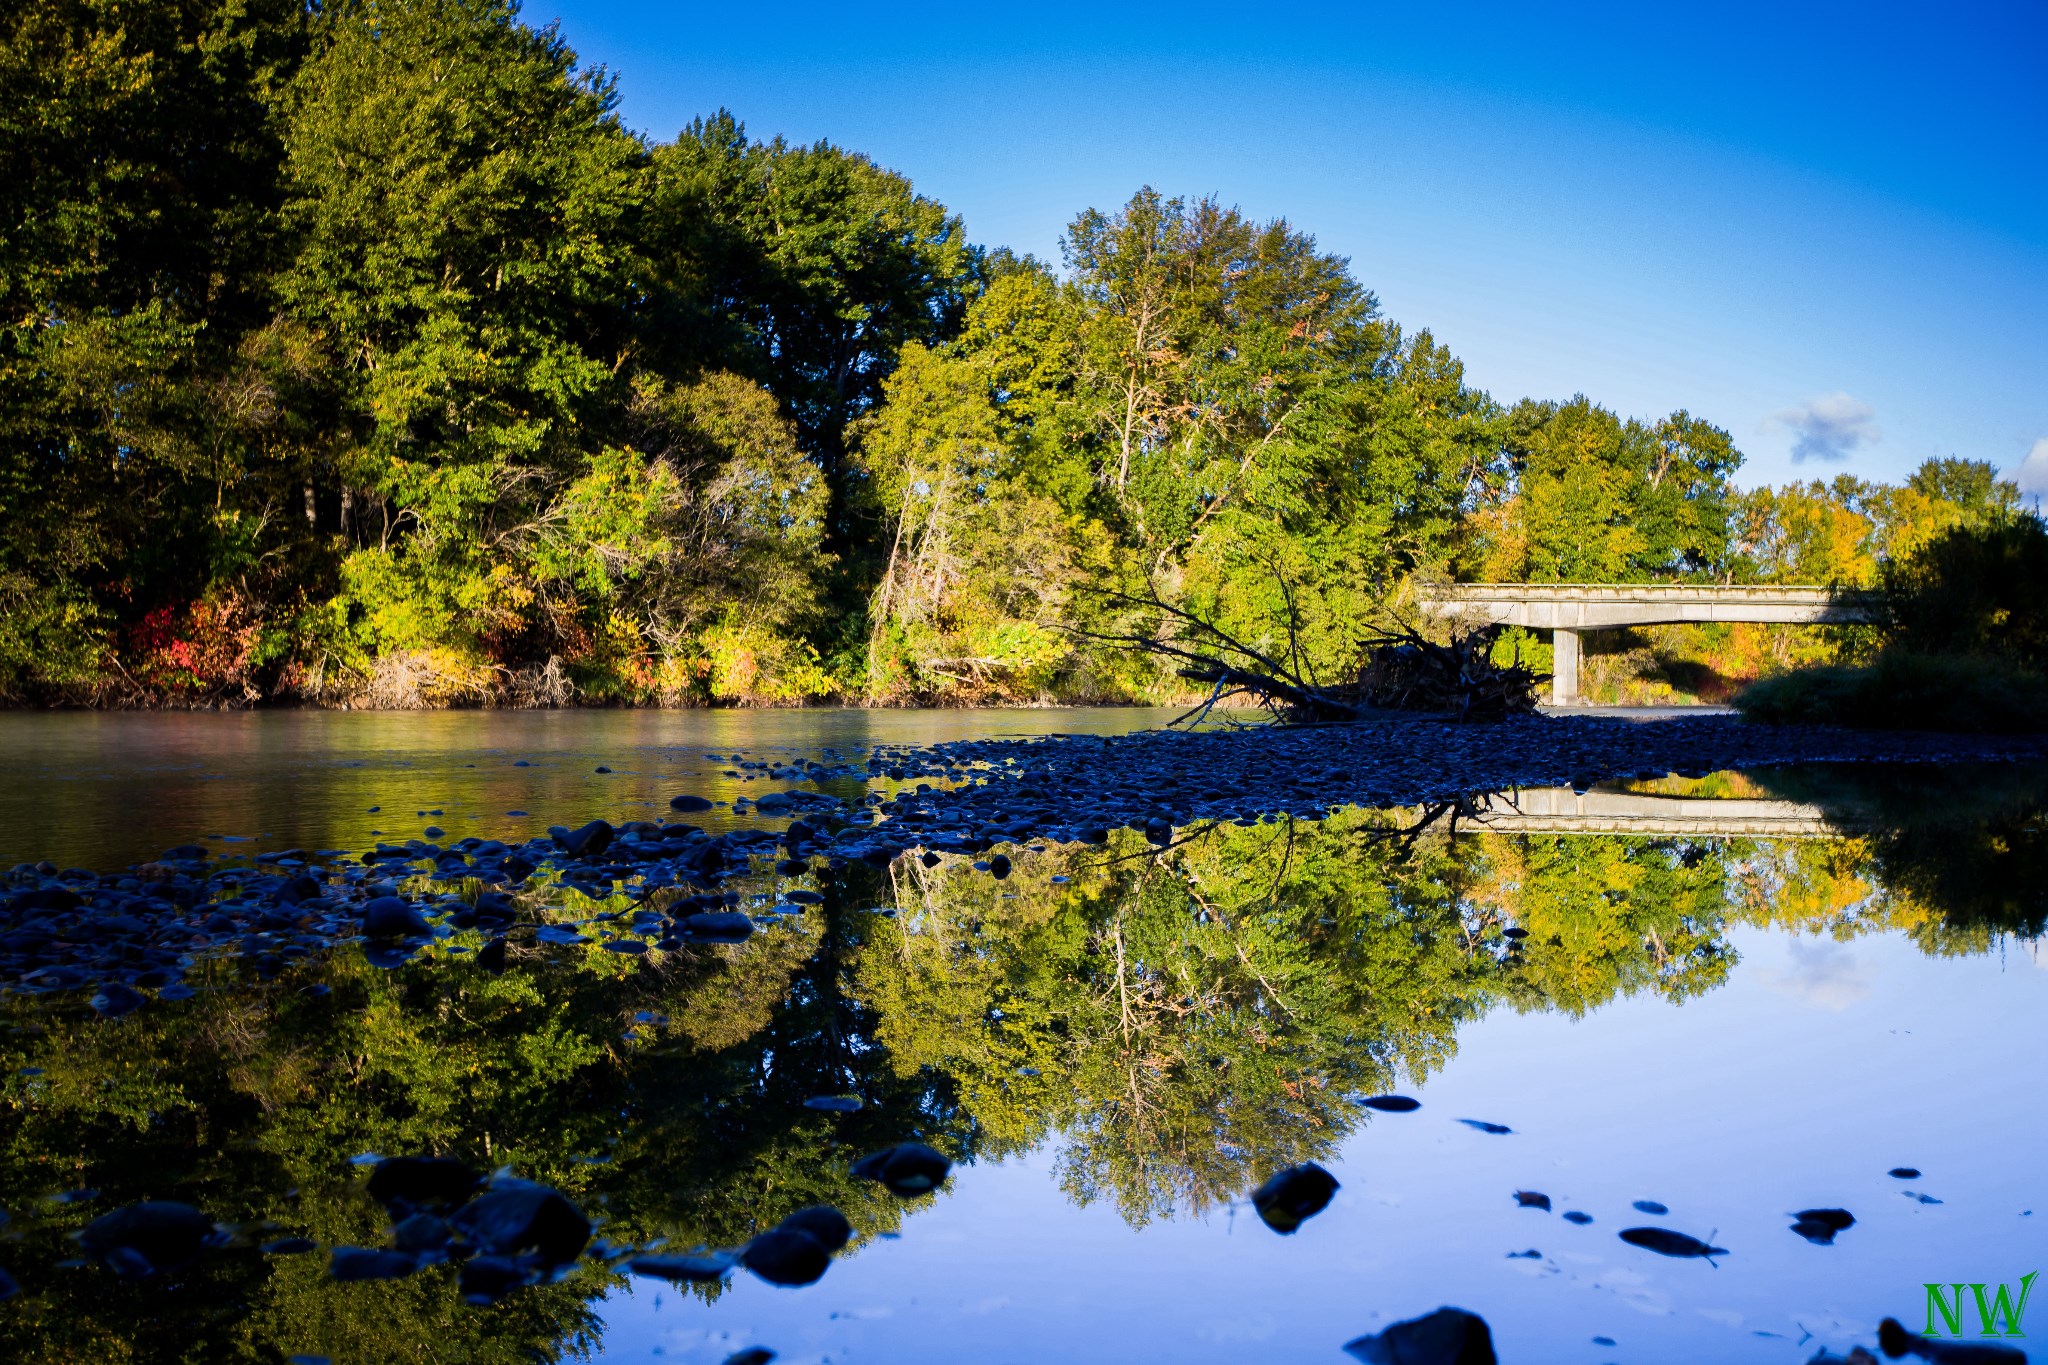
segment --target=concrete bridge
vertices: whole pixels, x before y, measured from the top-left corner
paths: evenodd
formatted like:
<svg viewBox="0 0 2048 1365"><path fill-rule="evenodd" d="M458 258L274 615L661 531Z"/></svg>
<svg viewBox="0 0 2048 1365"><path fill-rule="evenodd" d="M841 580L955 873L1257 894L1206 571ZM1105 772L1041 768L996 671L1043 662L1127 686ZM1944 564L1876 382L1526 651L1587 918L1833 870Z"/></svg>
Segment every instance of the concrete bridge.
<svg viewBox="0 0 2048 1365"><path fill-rule="evenodd" d="M1721 622L1800 624L1848 624L1871 620L1876 595L1814 586L1729 586L1682 584L1448 584L1425 592L1423 613L1475 624L1499 623L1553 632L1553 703L1561 706L1577 703L1581 631L1637 626Z"/></svg>
<svg viewBox="0 0 2048 1365"><path fill-rule="evenodd" d="M1522 790L1495 794L1481 800L1478 823L1487 830L1508 833L1582 833L1626 835L1809 838L1837 837L1846 831L1840 823L1830 821L1819 807L1791 802L1749 798L1716 799L1680 797L1596 789L1581 792L1565 787Z"/></svg>

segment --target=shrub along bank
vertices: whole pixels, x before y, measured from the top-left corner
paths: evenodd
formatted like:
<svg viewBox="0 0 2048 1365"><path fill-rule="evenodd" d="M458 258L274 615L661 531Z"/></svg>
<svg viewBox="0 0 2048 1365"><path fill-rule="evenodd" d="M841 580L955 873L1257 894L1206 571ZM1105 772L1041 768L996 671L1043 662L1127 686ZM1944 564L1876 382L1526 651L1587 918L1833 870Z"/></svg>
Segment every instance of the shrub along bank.
<svg viewBox="0 0 2048 1365"><path fill-rule="evenodd" d="M2048 732L2048 528L2034 515L2014 515L1983 526L1953 529L1883 570L1879 648L1869 661L1799 669L1757 682L1736 699L1746 716L1763 722L2000 733Z"/></svg>

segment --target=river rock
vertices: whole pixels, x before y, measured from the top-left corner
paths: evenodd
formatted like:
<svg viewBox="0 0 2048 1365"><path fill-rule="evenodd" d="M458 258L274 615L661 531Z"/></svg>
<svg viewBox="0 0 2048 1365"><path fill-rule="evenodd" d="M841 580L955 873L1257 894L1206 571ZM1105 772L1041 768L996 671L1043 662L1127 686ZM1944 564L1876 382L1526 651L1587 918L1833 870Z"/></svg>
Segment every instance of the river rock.
<svg viewBox="0 0 2048 1365"><path fill-rule="evenodd" d="M1420 1318L1397 1322L1378 1334L1361 1337L1345 1344L1344 1351L1367 1365L1498 1365L1488 1324L1477 1315L1458 1308L1444 1307Z"/></svg>
<svg viewBox="0 0 2048 1365"><path fill-rule="evenodd" d="M900 1197L909 1198L929 1192L944 1182L949 1174L951 1163L944 1155L923 1144L912 1142L895 1145L870 1154L853 1163L851 1170L854 1175L879 1182Z"/></svg>
<svg viewBox="0 0 2048 1365"><path fill-rule="evenodd" d="M1277 1171L1253 1192L1251 1200L1260 1219L1277 1232L1290 1235L1306 1220L1323 1210L1340 1186L1329 1172L1314 1162L1306 1162Z"/></svg>

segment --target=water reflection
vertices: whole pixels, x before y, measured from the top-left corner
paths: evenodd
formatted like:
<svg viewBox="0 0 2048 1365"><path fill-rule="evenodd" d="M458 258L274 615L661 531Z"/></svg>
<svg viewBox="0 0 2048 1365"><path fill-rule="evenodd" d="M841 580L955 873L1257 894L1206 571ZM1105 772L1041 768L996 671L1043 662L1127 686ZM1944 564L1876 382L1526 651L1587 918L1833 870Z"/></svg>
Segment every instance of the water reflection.
<svg viewBox="0 0 2048 1365"><path fill-rule="evenodd" d="M1769 840L1713 834L1710 813L1689 809L1678 832L1491 829L1473 819L1512 801L1448 812L1344 811L1324 820L1219 826L1162 853L1127 829L1105 846L1015 850L1016 872L1000 881L958 859L806 876L823 901L741 944L632 955L518 938L502 975L479 970L455 950L484 942L461 933L393 971L371 967L356 946L293 963L266 980L225 959L191 975L197 997L101 1021L74 996L9 994L0 1004L0 1198L10 1216L0 1257L24 1291L0 1310L0 1357L22 1361L272 1359L298 1353L354 1362L560 1360L604 1349L600 1301L627 1282L620 1266L589 1258L570 1276L481 1309L462 1306L445 1267L389 1283L334 1284L322 1255L264 1256L252 1244L289 1233L328 1245L382 1246L385 1216L362 1191L363 1154L435 1153L517 1171L569 1194L616 1247L732 1247L808 1204L837 1206L855 1228L848 1257L910 1227L948 1193L900 1198L848 1170L861 1154L914 1138L963 1163L1042 1162L1073 1206L1105 1206L1136 1227L1224 1209L1281 1166L1332 1159L1366 1126L1414 1121L1360 1106L1362 1097L1423 1088L1456 1052L1460 1030L1496 1010L1580 1019L1628 996L1695 1001L1727 982L1745 929L1786 929L1836 942L1899 932L1928 954L1978 954L2042 932L2048 787L2041 773L2004 769L1963 774L1794 771L1634 785L1639 797L1797 805L1854 834ZM189 1200L251 1243L139 1283L76 1265L68 1234L97 1213L140 1198ZM602 908L556 891L534 915L587 917ZM713 1281L670 1291L715 1304L732 1286ZM807 1100L858 1095L857 1112L822 1111Z"/></svg>

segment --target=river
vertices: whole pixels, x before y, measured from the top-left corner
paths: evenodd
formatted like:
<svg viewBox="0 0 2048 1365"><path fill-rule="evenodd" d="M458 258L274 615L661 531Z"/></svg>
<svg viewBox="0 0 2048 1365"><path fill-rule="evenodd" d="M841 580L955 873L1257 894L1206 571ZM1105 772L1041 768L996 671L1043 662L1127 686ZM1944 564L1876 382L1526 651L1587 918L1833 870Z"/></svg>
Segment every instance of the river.
<svg viewBox="0 0 2048 1365"><path fill-rule="evenodd" d="M1405 831L1415 812L1339 810L1320 820L1222 826L1161 852L1127 829L1106 845L1020 845L1003 880L954 858L739 880L762 929L735 946L616 952L626 922L567 891L537 887L533 915L600 941L521 941L501 974L474 966L475 932L451 930L398 966L374 967L361 948L216 959L193 947L195 994L108 1018L30 976L0 994L0 1264L22 1287L0 1310L0 1358L27 1361L723 1361L752 1346L790 1362L1344 1362L1343 1343L1449 1303L1484 1316L1504 1362L1799 1361L1873 1342L1879 1318L1926 1326L1929 1283L2012 1285L2046 1261L2048 961L2039 947L2048 863L2048 771L2011 766L1951 771L1774 770L1610 784L1608 809L1684 809L1684 820L1599 833L1530 816L1510 830ZM877 744L1148 728L1171 712L1041 710L0 716L0 859L110 870L194 841L233 867L290 849L292 867L332 871L377 842L515 840L595 817L661 819L678 789L727 804L769 785L756 764L854 756ZM603 1252L487 1306L464 1305L447 1264L359 1284L329 1276L331 1248L385 1245L392 1233L361 1179L374 1157L430 1153L546 1183L594 1218ZM692 1286L630 1273L630 1254L734 1246L813 1203L843 1209L854 1237L814 1285L777 1288L744 1269ZM138 1278L80 1252L70 1233L137 1199L189 1201L226 1229L197 1261ZM1247 1195L1274 1170L1313 1160L1339 1182L1330 1205L1285 1236L1262 1224ZM861 1154L914 1138L956 1162L939 1191L901 1198L848 1172ZM1644 1226L1697 1237L1713 1256L1665 1257L1617 1235ZM712 830L785 823L723 804L689 819ZM1791 1226L1809 1208L1853 1214L1830 1244ZM1389 1093L1420 1102L1405 1113L1359 1103Z"/></svg>

